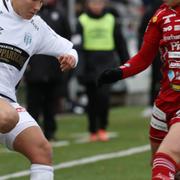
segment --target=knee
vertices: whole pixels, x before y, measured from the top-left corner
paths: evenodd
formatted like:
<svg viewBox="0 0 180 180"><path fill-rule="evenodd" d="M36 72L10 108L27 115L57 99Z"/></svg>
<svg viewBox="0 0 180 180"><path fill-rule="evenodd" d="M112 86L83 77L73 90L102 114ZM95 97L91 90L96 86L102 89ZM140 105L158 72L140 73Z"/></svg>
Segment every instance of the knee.
<svg viewBox="0 0 180 180"><path fill-rule="evenodd" d="M7 110L3 111L0 111L0 132L3 133L7 133L13 129L15 127L19 120L19 116L16 110L12 108L12 109Z"/></svg>
<svg viewBox="0 0 180 180"><path fill-rule="evenodd" d="M31 157L31 161L32 163L47 164L47 165L52 164L52 147L48 141L46 140L45 140L41 142L34 148L34 153L30 154L32 155Z"/></svg>
<svg viewBox="0 0 180 180"><path fill-rule="evenodd" d="M46 142L43 142L41 146L40 147L40 148L43 152L45 157L47 157L47 159L51 160L52 158L52 147L48 141L44 141Z"/></svg>
<svg viewBox="0 0 180 180"><path fill-rule="evenodd" d="M180 163L180 148L178 147L171 147L170 150L169 154L170 154L177 163Z"/></svg>

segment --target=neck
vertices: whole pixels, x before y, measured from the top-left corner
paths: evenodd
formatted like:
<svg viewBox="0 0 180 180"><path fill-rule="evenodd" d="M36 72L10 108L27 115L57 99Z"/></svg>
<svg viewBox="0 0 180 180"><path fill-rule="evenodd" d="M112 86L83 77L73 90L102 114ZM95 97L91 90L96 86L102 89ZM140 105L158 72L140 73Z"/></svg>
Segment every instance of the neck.
<svg viewBox="0 0 180 180"><path fill-rule="evenodd" d="M18 14L19 14L17 9L16 4L14 0L11 0L12 7L14 11Z"/></svg>

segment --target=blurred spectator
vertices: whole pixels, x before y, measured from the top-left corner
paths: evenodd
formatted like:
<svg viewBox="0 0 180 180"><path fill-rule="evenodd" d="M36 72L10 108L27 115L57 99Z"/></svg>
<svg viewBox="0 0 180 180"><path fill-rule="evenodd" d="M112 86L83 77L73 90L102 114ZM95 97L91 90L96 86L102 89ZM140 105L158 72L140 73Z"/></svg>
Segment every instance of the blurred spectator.
<svg viewBox="0 0 180 180"><path fill-rule="evenodd" d="M59 104L58 104L60 97L67 96L67 90L68 74L61 72L57 59L53 57L44 55L34 55L31 59L26 72L25 77L26 84L27 90L27 108L31 115L38 121L39 121L41 114L43 118L42 130L43 128L45 136L49 140L55 140L55 134L57 127L55 120L55 115L58 110ZM70 29L69 24L64 14L63 9L57 9L56 4L57 6L57 0L46 0L44 6L39 13L39 14L56 33L70 40L71 33Z"/></svg>
<svg viewBox="0 0 180 180"><path fill-rule="evenodd" d="M144 6L148 6L153 0L142 0L142 1L144 5Z"/></svg>
<svg viewBox="0 0 180 180"><path fill-rule="evenodd" d="M85 2L87 1L83 0L76 0L76 5L75 3L76 7L75 5L76 16L78 17L84 12L86 7L86 3ZM120 15L118 11L115 7L112 6L112 1L106 0L108 2L105 8L106 8L106 10L110 12L114 15L115 15L115 17L119 18Z"/></svg>
<svg viewBox="0 0 180 180"><path fill-rule="evenodd" d="M101 87L97 87L96 83L98 75L107 68L114 67L118 64L120 64L120 60L119 57L123 59L128 59L129 57L126 46L126 43L122 34L120 25L116 20L115 16L107 9L106 4L106 0L86 0L86 11L79 16L78 20L77 29L77 33L73 39L76 39L77 49L79 53L79 66L77 74L78 79L79 83L85 87L87 96L88 98L87 113L89 125L88 129L90 133L90 140L95 141L99 140L104 141L108 141L108 136L106 131L108 124L109 101L110 99L110 85L105 86Z"/></svg>
<svg viewBox="0 0 180 180"><path fill-rule="evenodd" d="M127 4L128 2L128 0L113 0L111 1L119 3L123 3Z"/></svg>
<svg viewBox="0 0 180 180"><path fill-rule="evenodd" d="M154 104L154 101L159 91L160 85L161 76L162 76L160 71L159 70L161 65L160 56L161 55L158 55L153 62L151 68L151 80L150 87L149 98L148 107L142 112L142 116L145 117L151 117L153 104ZM162 0L157 0L150 2L148 7L145 13L142 19L139 29L139 49L143 40L143 36L146 29L148 23L150 19L158 8L163 2Z"/></svg>
<svg viewBox="0 0 180 180"><path fill-rule="evenodd" d="M77 18L83 11L84 9L84 3L85 5L84 0L76 0L75 7L75 12Z"/></svg>

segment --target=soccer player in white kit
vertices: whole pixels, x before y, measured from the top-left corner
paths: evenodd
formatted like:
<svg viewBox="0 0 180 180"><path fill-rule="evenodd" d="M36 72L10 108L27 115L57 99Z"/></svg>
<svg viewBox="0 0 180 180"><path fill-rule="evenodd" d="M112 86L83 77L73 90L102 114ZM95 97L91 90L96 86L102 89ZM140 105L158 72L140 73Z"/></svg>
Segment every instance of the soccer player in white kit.
<svg viewBox="0 0 180 180"><path fill-rule="evenodd" d="M0 142L9 148L18 152L19 152L29 159L31 163L30 176L30 180L53 180L52 152L51 146L44 136L40 128L36 122L25 109L18 104L15 95L17 86L22 77L28 63L30 57L35 54L44 54L57 57L62 71L65 71L75 67L78 61L78 57L76 51L74 50L71 42L58 35L38 16L35 14L39 11L43 4L43 0L0 0Z"/></svg>

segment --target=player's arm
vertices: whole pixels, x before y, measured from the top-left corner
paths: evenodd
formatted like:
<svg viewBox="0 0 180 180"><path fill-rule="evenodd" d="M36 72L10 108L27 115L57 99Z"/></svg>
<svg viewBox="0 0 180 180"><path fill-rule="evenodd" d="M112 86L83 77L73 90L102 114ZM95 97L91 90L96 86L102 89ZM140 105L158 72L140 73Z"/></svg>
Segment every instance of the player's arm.
<svg viewBox="0 0 180 180"><path fill-rule="evenodd" d="M108 69L103 72L100 76L98 80L98 83L101 84L112 83L117 81L134 75L144 70L151 64L155 57L157 53L159 48L159 44L161 37L161 32L158 27L154 24L151 24L151 28L150 26L144 36L144 41L139 52L133 57L129 60L123 65L119 67L112 69Z"/></svg>
<svg viewBox="0 0 180 180"><path fill-rule="evenodd" d="M60 69L61 67L62 71L66 71L75 67L77 67L76 66L78 62L78 57L77 53L75 49L73 49L73 43L59 35L53 30L39 17L38 19L38 16L36 20L39 21L40 26L41 24L39 31L38 30L39 36L39 40L35 49L35 53L33 54L43 54L51 56L57 57L58 60L60 64Z"/></svg>

